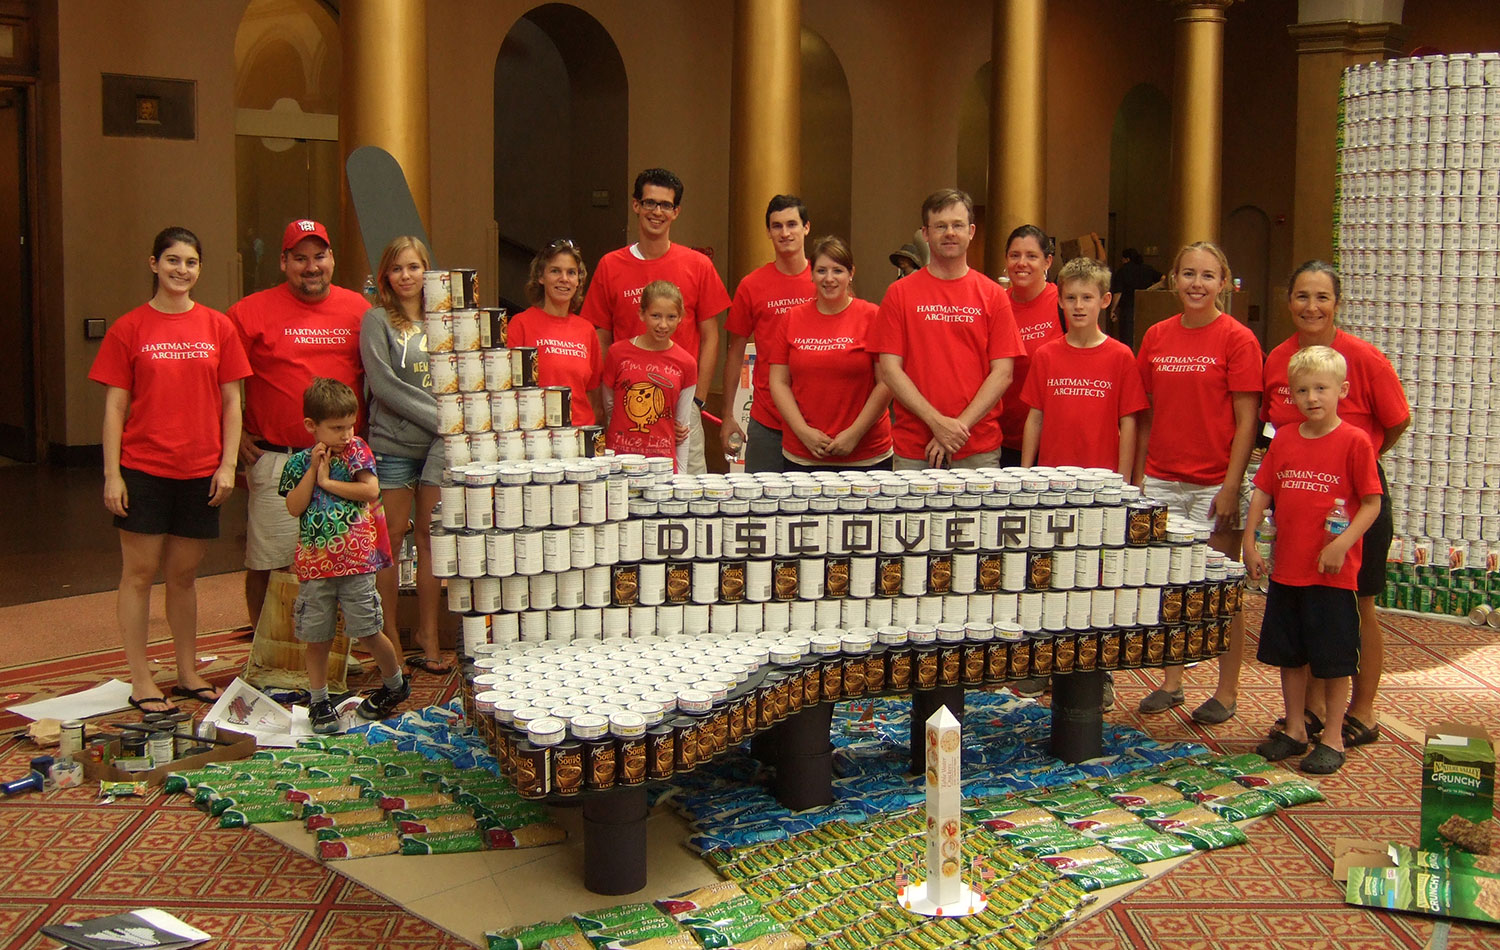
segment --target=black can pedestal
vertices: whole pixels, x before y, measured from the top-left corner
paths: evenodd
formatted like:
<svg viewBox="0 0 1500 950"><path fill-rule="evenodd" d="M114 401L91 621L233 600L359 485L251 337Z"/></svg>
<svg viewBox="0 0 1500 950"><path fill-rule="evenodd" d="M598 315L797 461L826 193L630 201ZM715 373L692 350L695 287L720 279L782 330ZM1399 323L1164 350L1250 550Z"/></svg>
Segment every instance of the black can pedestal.
<svg viewBox="0 0 1500 950"><path fill-rule="evenodd" d="M1102 704L1105 672L1096 670L1052 676L1051 728L1050 750L1054 756L1069 764L1099 757L1102 753Z"/></svg>
<svg viewBox="0 0 1500 950"><path fill-rule="evenodd" d="M964 709L964 686L939 686L931 690L913 689L910 728L910 746L911 774L925 774L926 738L926 722L940 707L945 705L957 720L962 721Z"/></svg>
<svg viewBox="0 0 1500 950"><path fill-rule="evenodd" d="M773 738L776 775L773 790L778 801L787 808L796 811L832 803L832 747L830 737L833 703L820 703L812 707L806 707L777 725L769 735Z"/></svg>
<svg viewBox="0 0 1500 950"><path fill-rule="evenodd" d="M644 786L618 788L586 797L583 807L584 844L584 885L590 892L611 896L627 894L642 890L647 883L647 798Z"/></svg>

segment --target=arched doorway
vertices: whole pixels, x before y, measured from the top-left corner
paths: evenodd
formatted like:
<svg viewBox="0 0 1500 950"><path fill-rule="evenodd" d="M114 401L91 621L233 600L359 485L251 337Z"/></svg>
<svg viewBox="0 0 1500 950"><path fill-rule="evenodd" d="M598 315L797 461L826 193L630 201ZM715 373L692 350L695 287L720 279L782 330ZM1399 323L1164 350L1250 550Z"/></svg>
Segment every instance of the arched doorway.
<svg viewBox="0 0 1500 950"><path fill-rule="evenodd" d="M1264 345L1269 342L1266 337L1270 283L1270 259L1271 225L1269 215L1258 206L1244 205L1237 208L1225 217L1222 227L1222 246L1229 259L1232 273L1241 283L1241 289L1247 296L1246 320Z"/></svg>
<svg viewBox="0 0 1500 950"><path fill-rule="evenodd" d="M852 104L846 75L836 54L819 34L803 26L801 33L801 196L808 205L815 236L833 234L851 239L852 156Z"/></svg>
<svg viewBox="0 0 1500 950"><path fill-rule="evenodd" d="M337 25L326 7L315 0L251 0L241 19L235 43L237 242L241 260L241 294L248 294L280 283L279 241L286 222L305 216L327 225L336 249L339 245L341 167L338 144L338 101L340 82L340 50ZM362 261L345 261L345 266L363 270Z"/></svg>
<svg viewBox="0 0 1500 950"><path fill-rule="evenodd" d="M625 243L631 181L628 166L628 88L622 57L606 29L590 15L570 4L550 3L531 10L517 21L503 41L496 61L494 87L495 132L494 213L499 239L498 292L506 306L525 306L523 290L530 262L540 248L558 237L570 238L581 247L591 268L604 253Z"/></svg>
<svg viewBox="0 0 1500 950"><path fill-rule="evenodd" d="M1110 169L1110 205L1108 246L1112 265L1118 266L1120 251L1127 247L1139 248L1145 261L1160 270L1166 270L1176 249L1164 246L1170 241L1169 214L1169 181L1171 125L1171 102L1164 92L1150 84L1139 84L1127 92L1115 114L1111 138Z"/></svg>

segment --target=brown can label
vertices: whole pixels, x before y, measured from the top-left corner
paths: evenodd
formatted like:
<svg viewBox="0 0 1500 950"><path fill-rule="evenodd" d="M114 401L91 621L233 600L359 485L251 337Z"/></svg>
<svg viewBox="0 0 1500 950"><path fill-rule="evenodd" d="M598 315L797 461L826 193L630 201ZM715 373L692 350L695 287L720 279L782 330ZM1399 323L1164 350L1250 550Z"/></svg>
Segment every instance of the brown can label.
<svg viewBox="0 0 1500 950"><path fill-rule="evenodd" d="M1162 589L1161 597L1160 618L1163 623L1172 624L1180 622L1183 618L1184 600L1184 589L1179 586L1171 586Z"/></svg>
<svg viewBox="0 0 1500 950"><path fill-rule="evenodd" d="M688 602L691 590L691 566L688 562L674 561L667 564L666 573L666 601L670 604L684 604Z"/></svg>
<svg viewBox="0 0 1500 950"><path fill-rule="evenodd" d="M738 603L744 601L745 591L745 578L747 567L746 561L741 560L731 560L723 562L721 566L719 588L721 603Z"/></svg>
<svg viewBox="0 0 1500 950"><path fill-rule="evenodd" d="M1077 640L1072 634L1066 634L1058 637L1054 642L1054 672L1060 674L1070 673L1074 671L1077 657Z"/></svg>
<svg viewBox="0 0 1500 950"><path fill-rule="evenodd" d="M1204 655L1205 629L1204 624L1193 624L1188 630L1186 646L1186 656L1191 659L1199 659Z"/></svg>
<svg viewBox="0 0 1500 950"><path fill-rule="evenodd" d="M1002 574L1002 558L1000 554L987 552L979 556L977 566L977 589L981 592L993 593L1000 591Z"/></svg>
<svg viewBox="0 0 1500 950"><path fill-rule="evenodd" d="M959 685L962 681L963 661L963 649L960 644L940 647L940 683L945 686Z"/></svg>
<svg viewBox="0 0 1500 950"><path fill-rule="evenodd" d="M879 556L877 560L877 593L882 597L897 597L901 595L903 583L903 562L901 556Z"/></svg>
<svg viewBox="0 0 1500 950"><path fill-rule="evenodd" d="M1138 503L1129 506L1127 510L1126 533L1126 542L1132 546L1143 546L1150 543L1152 536L1152 512L1150 504Z"/></svg>
<svg viewBox="0 0 1500 950"><path fill-rule="evenodd" d="M576 795L582 790L584 775L583 753L581 746L571 745L556 749L553 756L554 776L554 790L557 794L567 796Z"/></svg>
<svg viewBox="0 0 1500 950"><path fill-rule="evenodd" d="M934 688L939 684L940 658L937 650L925 650L917 653L915 667L915 679L917 688L928 689Z"/></svg>
<svg viewBox="0 0 1500 950"><path fill-rule="evenodd" d="M933 554L928 557L928 593L933 594L946 594L951 592L953 568L953 560L950 554Z"/></svg>
<svg viewBox="0 0 1500 950"><path fill-rule="evenodd" d="M1151 508L1151 523L1152 527L1151 540L1155 542L1165 542L1167 538L1167 531L1169 516L1168 506L1164 503L1152 503Z"/></svg>
<svg viewBox="0 0 1500 950"><path fill-rule="evenodd" d="M847 597L849 593L849 587L851 559L847 557L831 557L826 560L825 587L825 597L839 599Z"/></svg>
<svg viewBox="0 0 1500 950"><path fill-rule="evenodd" d="M803 702L805 706L812 706L820 702L822 681L821 669L815 665L810 665L804 670L801 680L801 687L803 691Z"/></svg>
<svg viewBox="0 0 1500 950"><path fill-rule="evenodd" d="M1006 679L1009 660L1010 644L1006 641L991 641L986 647L986 667L985 680L990 683L1001 682Z"/></svg>
<svg viewBox="0 0 1500 950"><path fill-rule="evenodd" d="M655 779L670 778L674 774L675 758L675 731L667 727L659 732L653 730L648 737L648 743L650 778Z"/></svg>
<svg viewBox="0 0 1500 950"><path fill-rule="evenodd" d="M1205 594L1204 585L1194 584L1187 586L1184 597L1183 610L1184 619L1190 622L1196 622L1202 620L1205 615Z"/></svg>
<svg viewBox="0 0 1500 950"><path fill-rule="evenodd" d="M1024 641L1010 643L1009 655L1009 678L1014 679L1023 679L1031 677L1031 644Z"/></svg>
<svg viewBox="0 0 1500 950"><path fill-rule="evenodd" d="M1026 556L1026 584L1027 590L1036 591L1044 591L1051 588L1053 568L1053 555L1051 551L1029 551Z"/></svg>
<svg viewBox="0 0 1500 950"><path fill-rule="evenodd" d="M1090 632L1079 634L1076 647L1076 670L1083 672L1089 672L1098 668L1099 640L1099 634Z"/></svg>
<svg viewBox="0 0 1500 950"><path fill-rule="evenodd" d="M843 688L845 697L859 697L864 695L866 686L865 677L865 664L863 656L852 656L845 659L843 665Z"/></svg>
<svg viewBox="0 0 1500 950"><path fill-rule="evenodd" d="M963 663L962 682L966 685L980 685L984 680L987 668L985 643L970 643L963 646Z"/></svg>
<svg viewBox="0 0 1500 950"><path fill-rule="evenodd" d="M1144 664L1151 666L1161 666L1165 659L1167 638L1165 628L1158 626L1149 629L1145 636L1145 649Z"/></svg>
<svg viewBox="0 0 1500 950"><path fill-rule="evenodd" d="M1166 658L1173 663L1179 663L1185 659L1186 655L1187 631L1186 627L1178 625L1168 628L1166 638Z"/></svg>
<svg viewBox="0 0 1500 950"><path fill-rule="evenodd" d="M1221 583L1209 581L1205 586L1205 593L1204 618L1218 617L1221 605L1222 587Z"/></svg>
<svg viewBox="0 0 1500 950"><path fill-rule="evenodd" d="M821 691L823 701L832 702L838 701L843 696L843 685L842 678L843 672L841 660L835 659L824 662L821 667Z"/></svg>
<svg viewBox="0 0 1500 950"><path fill-rule="evenodd" d="M1127 668L1137 668L1142 666L1145 659L1145 644L1146 634L1142 628L1133 628L1125 632L1123 642L1123 665Z"/></svg>
<svg viewBox="0 0 1500 950"><path fill-rule="evenodd" d="M773 561L773 598L777 601L793 601L798 598L799 590L799 560L792 558L786 559L777 559Z"/></svg>
<svg viewBox="0 0 1500 950"><path fill-rule="evenodd" d="M887 655L883 653L873 653L866 656L865 675L867 689L871 693L876 693L885 690L887 663Z"/></svg>
<svg viewBox="0 0 1500 950"><path fill-rule="evenodd" d="M634 606L638 601L640 580L639 566L636 562L611 565L611 601L614 606Z"/></svg>
<svg viewBox="0 0 1500 950"><path fill-rule="evenodd" d="M911 687L912 675L912 654L908 649L891 656L888 666L890 688L897 691L905 691Z"/></svg>
<svg viewBox="0 0 1500 950"><path fill-rule="evenodd" d="M1053 671L1054 642L1049 638L1043 638L1035 641L1032 646L1032 676L1039 678L1049 676Z"/></svg>
<svg viewBox="0 0 1500 950"><path fill-rule="evenodd" d="M617 768L616 748L614 742L606 740L591 743L585 746L585 782L588 789L599 790L612 788L615 784Z"/></svg>
<svg viewBox="0 0 1500 950"><path fill-rule="evenodd" d="M1118 630L1106 630L1099 633L1099 657L1098 668L1105 670L1114 670L1120 668L1122 658L1123 636L1122 632Z"/></svg>

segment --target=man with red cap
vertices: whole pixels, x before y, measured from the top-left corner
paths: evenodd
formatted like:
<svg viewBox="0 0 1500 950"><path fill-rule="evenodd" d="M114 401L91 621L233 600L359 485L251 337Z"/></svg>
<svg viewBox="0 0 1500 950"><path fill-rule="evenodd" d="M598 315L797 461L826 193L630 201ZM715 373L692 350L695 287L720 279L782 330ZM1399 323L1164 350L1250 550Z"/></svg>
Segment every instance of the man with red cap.
<svg viewBox="0 0 1500 950"><path fill-rule="evenodd" d="M286 282L243 298L228 309L228 316L237 327L253 373L244 383L244 422L239 454L249 488L245 594L251 625L257 626L272 570L285 569L292 564L298 536L298 519L290 516L277 488L289 454L310 446L311 435L303 423L303 394L315 376L335 379L350 386L361 398L360 426L363 426L363 373L359 349L360 325L369 304L360 294L333 285L334 257L326 228L316 221L301 219L287 224L279 262Z"/></svg>

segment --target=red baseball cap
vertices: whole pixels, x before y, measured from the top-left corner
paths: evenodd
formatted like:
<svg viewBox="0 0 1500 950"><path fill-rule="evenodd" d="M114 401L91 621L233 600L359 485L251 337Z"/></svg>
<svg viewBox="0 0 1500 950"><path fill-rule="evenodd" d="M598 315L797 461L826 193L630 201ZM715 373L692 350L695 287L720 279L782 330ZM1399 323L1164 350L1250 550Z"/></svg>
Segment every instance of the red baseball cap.
<svg viewBox="0 0 1500 950"><path fill-rule="evenodd" d="M289 223L285 229L282 246L282 252L290 250L303 240L309 238L317 238L321 240L327 245L331 245L327 230L321 223L307 219L298 219Z"/></svg>

